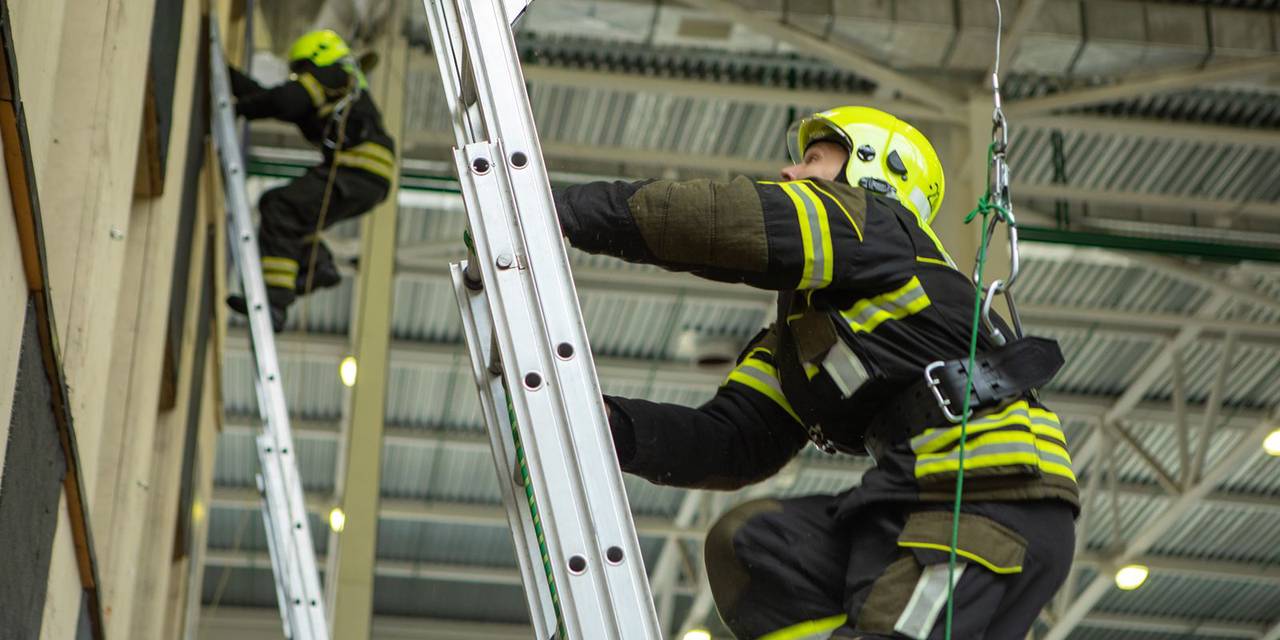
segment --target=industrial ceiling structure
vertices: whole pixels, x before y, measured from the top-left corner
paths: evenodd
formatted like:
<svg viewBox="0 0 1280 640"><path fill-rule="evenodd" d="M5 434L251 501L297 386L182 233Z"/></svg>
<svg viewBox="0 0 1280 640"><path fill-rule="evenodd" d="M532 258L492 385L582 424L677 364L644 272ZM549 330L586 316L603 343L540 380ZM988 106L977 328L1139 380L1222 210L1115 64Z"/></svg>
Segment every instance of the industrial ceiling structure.
<svg viewBox="0 0 1280 640"><path fill-rule="evenodd" d="M1068 363L1044 394L1065 422L1084 496L1075 569L1066 587L1037 623L1034 637L1079 640L1280 638L1280 459L1263 453L1262 439L1280 424L1280 8L1275 0L1005 0L1002 78L1012 132L1013 195L1024 233L1020 307L1028 331L1060 340ZM839 104L869 104L897 112L930 134L944 156L950 185L941 217L960 218L981 193L990 123L995 15L989 0L537 0L518 26L526 78L553 183L599 178L774 176L785 157L784 129L797 116ZM463 257L464 212L446 162L452 138L419 2L407 18L371 20L409 43L401 141L405 159L399 209L374 590L375 638L529 638L519 577L447 274L447 262ZM694 364L701 357L733 352L772 317L770 294L573 252L574 273L605 392L694 405L710 397L727 371ZM219 440L204 597L206 638L230 637L240 619L273 622L275 595L254 489L256 404L247 334L233 322L224 356L223 394L227 425ZM628 490L661 619L669 635L700 626L725 639L701 571L701 535L717 513L748 497L839 491L858 481L865 462L807 451L770 481L735 493L683 491L628 478ZM327 515L338 492L341 432L350 407L337 365L350 350L354 296L351 278L299 305L278 343L319 554L328 551ZM253 154L257 190L302 171L312 159L298 138L281 127L255 125ZM277 47L305 27L284 5L266 21ZM1111 578L1119 565L1147 565L1151 576L1140 589L1121 592ZM355 256L357 227L347 223L327 234L338 254Z"/></svg>

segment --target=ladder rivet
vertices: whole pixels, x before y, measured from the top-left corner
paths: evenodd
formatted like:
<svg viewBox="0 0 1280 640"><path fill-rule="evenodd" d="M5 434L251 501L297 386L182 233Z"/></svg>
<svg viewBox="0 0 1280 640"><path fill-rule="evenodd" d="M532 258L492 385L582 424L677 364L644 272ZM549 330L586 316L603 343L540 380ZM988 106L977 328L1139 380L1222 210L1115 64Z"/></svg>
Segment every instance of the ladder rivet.
<svg viewBox="0 0 1280 640"><path fill-rule="evenodd" d="M570 359L574 354L574 348L569 342L562 342L557 347L557 355L563 359Z"/></svg>
<svg viewBox="0 0 1280 640"><path fill-rule="evenodd" d="M294 599L294 604L297 605L301 605L301 599L297 598Z"/></svg>
<svg viewBox="0 0 1280 640"><path fill-rule="evenodd" d="M287 447L281 449L281 453L287 455L289 451Z"/></svg>
<svg viewBox="0 0 1280 640"><path fill-rule="evenodd" d="M535 372L531 372L525 375L524 382L526 387L530 390L536 390L542 385L542 379L539 373Z"/></svg>
<svg viewBox="0 0 1280 640"><path fill-rule="evenodd" d="M269 382L270 381L274 381L276 377L274 374L268 374L267 378Z"/></svg>
<svg viewBox="0 0 1280 640"><path fill-rule="evenodd" d="M606 558L609 563L615 565L621 564L624 558L623 550L617 546L611 546L606 551Z"/></svg>
<svg viewBox="0 0 1280 640"><path fill-rule="evenodd" d="M311 605L313 607L318 606L318 602L314 599L310 600L310 607Z"/></svg>
<svg viewBox="0 0 1280 640"><path fill-rule="evenodd" d="M303 524L301 522L297 522L295 525L295 528L299 530L300 530L303 528Z"/></svg>
<svg viewBox="0 0 1280 640"><path fill-rule="evenodd" d="M263 310L263 305L260 303L256 303L254 306L255 311L259 311Z"/></svg>
<svg viewBox="0 0 1280 640"><path fill-rule="evenodd" d="M472 164L473 171L478 175L482 175L488 172L490 168L490 162L485 158L476 158Z"/></svg>
<svg viewBox="0 0 1280 640"><path fill-rule="evenodd" d="M496 259L496 264L499 269L510 269L513 263L513 257L507 253L500 253Z"/></svg>
<svg viewBox="0 0 1280 640"><path fill-rule="evenodd" d="M584 556L578 555L574 555L569 560L568 567L571 574L576 575L582 575L587 570L587 562Z"/></svg>
<svg viewBox="0 0 1280 640"><path fill-rule="evenodd" d="M251 238L250 234L247 233L242 235L242 241L244 242L248 242L252 239Z"/></svg>
<svg viewBox="0 0 1280 640"><path fill-rule="evenodd" d="M524 168L528 163L528 158L525 153L518 151L511 154L511 163L516 168Z"/></svg>

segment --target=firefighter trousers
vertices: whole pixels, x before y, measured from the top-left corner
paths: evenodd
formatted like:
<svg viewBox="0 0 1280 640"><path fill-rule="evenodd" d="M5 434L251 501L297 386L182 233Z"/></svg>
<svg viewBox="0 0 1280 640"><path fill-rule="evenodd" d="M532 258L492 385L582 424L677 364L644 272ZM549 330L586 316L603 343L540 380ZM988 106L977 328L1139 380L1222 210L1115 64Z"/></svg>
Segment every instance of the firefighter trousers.
<svg viewBox="0 0 1280 640"><path fill-rule="evenodd" d="M320 220L324 194L330 171L327 165L310 168L306 174L282 186L265 192L259 200L260 221L259 240L264 277L273 306L286 307L296 299L297 282L305 278L311 255L313 235L322 229L366 213L388 196L389 185L386 180L362 170L343 167L337 168L324 221ZM316 271L332 269L332 255L322 243L317 252Z"/></svg>
<svg viewBox="0 0 1280 640"><path fill-rule="evenodd" d="M791 499L750 501L726 513L707 534L705 554L708 576L720 615L739 640L776 640L913 638L919 640L940 640L944 635L952 514L948 505L893 502L874 503L839 521L833 517L840 497L812 496ZM1018 502L976 502L965 505L961 515L951 637L955 639L1021 640L1067 576L1074 551L1073 507L1057 500Z"/></svg>

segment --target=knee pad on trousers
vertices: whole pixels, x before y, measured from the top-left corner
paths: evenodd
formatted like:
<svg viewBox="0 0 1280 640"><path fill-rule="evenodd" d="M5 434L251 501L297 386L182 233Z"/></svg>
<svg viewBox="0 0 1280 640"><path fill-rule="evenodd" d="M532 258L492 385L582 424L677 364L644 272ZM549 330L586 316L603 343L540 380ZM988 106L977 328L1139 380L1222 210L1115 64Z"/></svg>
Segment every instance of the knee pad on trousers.
<svg viewBox="0 0 1280 640"><path fill-rule="evenodd" d="M750 572L739 557L735 547L735 542L741 529L752 519L763 514L781 512L781 503L774 499L760 499L741 504L722 515L710 529L705 540L704 557L709 584L720 613L725 619L732 617L732 609L750 584Z"/></svg>

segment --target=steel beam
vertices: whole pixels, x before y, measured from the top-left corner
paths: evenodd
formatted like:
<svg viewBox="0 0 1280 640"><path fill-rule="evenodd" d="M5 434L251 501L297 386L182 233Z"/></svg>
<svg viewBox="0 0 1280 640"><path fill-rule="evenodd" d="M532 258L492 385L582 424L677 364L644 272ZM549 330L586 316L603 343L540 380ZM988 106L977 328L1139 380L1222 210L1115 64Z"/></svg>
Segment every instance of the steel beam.
<svg viewBox="0 0 1280 640"><path fill-rule="evenodd" d="M1221 144L1268 148L1280 148L1280 132L1270 129L1254 129L1238 126L1204 124L1185 122L1173 122L1151 118L1131 117L1113 117L1090 115L1040 115L1018 118L1015 122L1022 131L1034 128L1057 129L1066 132L1094 133L1129 137L1133 136L1200 143L1211 141Z"/></svg>
<svg viewBox="0 0 1280 640"><path fill-rule="evenodd" d="M932 86L925 81L911 77L887 67L866 54L826 41L792 26L753 12L734 2L727 0L682 0L686 5L701 9L722 19L730 21L794 47L806 53L826 60L841 68L850 69L884 87L921 101L941 112L955 109L959 102L957 98Z"/></svg>
<svg viewBox="0 0 1280 640"><path fill-rule="evenodd" d="M1199 318L1189 315L1137 312L1115 309L1091 308L1021 302L1018 307L1024 322L1033 327L1083 328L1107 332L1158 334L1173 334L1190 325L1205 334L1220 335L1227 331L1236 331L1244 340L1274 344L1280 337L1280 324L1211 318ZM633 269L623 270L578 266L573 269L578 291L588 293L625 293L671 299L680 292L697 295L702 301L760 306L767 309L775 304L775 293L739 285L730 285L711 281L683 273L664 272L656 269ZM414 259L401 259L398 264L398 276L421 281L444 282L445 275L437 262L428 263ZM1248 290L1226 286L1233 295L1244 298ZM459 253L446 253L441 259L458 257ZM1204 280L1214 281L1213 276L1205 275ZM1264 295L1254 291L1254 298Z"/></svg>
<svg viewBox="0 0 1280 640"><path fill-rule="evenodd" d="M549 159L584 161L616 165L636 164L654 167L688 169L702 172L717 171L755 176L775 177L787 163L781 155L777 160L762 160L739 156L704 154L690 152L581 144L549 140L543 140L542 147L543 155ZM453 144L452 134L444 131L419 131L406 134L405 144L407 148L420 147L438 148ZM780 145L785 132L779 132Z"/></svg>
<svg viewBox="0 0 1280 640"><path fill-rule="evenodd" d="M1178 90L1243 77L1273 73L1280 70L1280 56L1274 55L1213 65L1203 68L1186 69L1155 73L1147 72L1122 79L1116 83L1098 87L1063 92L1042 97L1009 102L1006 109L1011 120L1016 121L1021 117L1075 107L1121 100L1131 97Z"/></svg>
<svg viewBox="0 0 1280 640"><path fill-rule="evenodd" d="M790 89L747 84L639 75L635 74L535 65L525 65L524 70L526 80L535 86L542 85L562 86L594 90L603 89L636 93L653 93L706 100L722 100L769 106L787 107L854 104L875 107L912 121L959 123L963 119L953 112L926 107L914 102L882 98L871 94Z"/></svg>
<svg viewBox="0 0 1280 640"><path fill-rule="evenodd" d="M680 572L681 539L677 536L667 536L651 576L651 588L658 607L660 626L664 633L672 631L670 627L674 613L674 596ZM674 518L674 524L678 527L688 527L693 524L705 495L700 490L688 490L684 496Z"/></svg>
<svg viewBox="0 0 1280 640"><path fill-rule="evenodd" d="M1217 485L1239 469L1251 455L1258 455L1259 444L1280 420L1280 410L1261 422L1225 454L1211 470L1206 473L1203 479L1184 492L1128 539L1123 548L1112 560L1117 564L1123 564L1144 553L1169 529L1213 492ZM1064 640L1096 604L1111 588L1110 576L1101 574L1096 575L1066 610L1046 635L1045 640Z"/></svg>
<svg viewBox="0 0 1280 640"><path fill-rule="evenodd" d="M1179 260L1145 255L1130 255L1127 259L1153 270L1183 281L1200 286L1211 291L1227 293L1235 300L1280 313L1280 299L1258 290L1231 283L1224 273L1191 266ZM1211 322L1218 323L1218 319Z"/></svg>
<svg viewBox="0 0 1280 640"><path fill-rule="evenodd" d="M327 565L326 594L334 638L369 640L372 626L383 434L390 360L389 350L399 206L394 198L379 204L362 222L360 267L354 299L351 349L358 363L358 378L350 396L348 421L340 442L336 476L336 502L345 511L345 528L340 532L331 531L329 538L330 561ZM410 49L402 30L388 27L378 42L377 50L382 60L372 84L388 130L400 138L404 130L406 72ZM392 3L388 24L395 25L402 21L405 3ZM398 175L390 183L390 194L398 191Z"/></svg>
<svg viewBox="0 0 1280 640"><path fill-rule="evenodd" d="M1144 555L1130 559L1125 563L1137 563L1148 567L1153 574L1181 575L1234 581L1257 582L1268 584L1280 585L1280 566L1264 566L1254 563L1203 560L1174 557ZM1117 563L1107 555L1094 552L1079 554L1075 561L1077 566L1093 568L1109 575L1115 568Z"/></svg>
<svg viewBox="0 0 1280 640"><path fill-rule="evenodd" d="M1257 638L1262 630L1262 626L1208 619L1194 619L1166 616L1143 616L1095 613L1088 616L1084 622L1084 626L1115 630L1147 632L1194 638L1203 635L1208 636L1242 638Z"/></svg>
<svg viewBox="0 0 1280 640"><path fill-rule="evenodd" d="M1011 188L1016 197L1051 200L1060 199L1086 200L1093 204L1138 207L1150 207L1160 209L1214 214L1222 216L1239 216L1275 220L1280 220L1280 202L1264 201L1236 201L1179 195L1096 189L1066 185L1028 183L1024 181L1015 181Z"/></svg>
<svg viewBox="0 0 1280 640"><path fill-rule="evenodd" d="M495 585L523 586L519 572L515 567L498 567L379 559L376 563L375 574L380 577L414 578L428 580ZM266 553L257 551L210 549L206 561L208 566L232 568L270 570L270 560ZM687 595L692 590L677 585L676 590Z"/></svg>
<svg viewBox="0 0 1280 640"><path fill-rule="evenodd" d="M384 499L380 514L385 518L411 520L415 519L499 525L505 523L494 505L468 505L443 501ZM417 447L437 447L483 454L488 451L488 442L480 431L469 432L452 429L426 429L386 426L384 443L390 446ZM870 464L855 458L831 458L827 459L796 461L782 473L793 472L798 475L838 475L853 485ZM1225 492L1212 492L1205 499L1205 503L1280 515L1280 502L1268 497ZM692 538L702 535L702 527L674 524L670 519L642 520L645 525L640 529L643 535ZM298 420L295 425L299 440L332 441L337 438L338 425L330 421ZM1170 495L1158 485L1122 481L1116 487L1122 496L1169 501ZM246 417L232 417L222 432L229 434L250 436L255 429ZM324 516L332 502L330 495L308 494L308 509ZM224 506L234 506L240 488L219 487L219 498ZM256 504L251 493L244 493L245 506L251 508ZM1246 419L1236 417L1238 423Z"/></svg>

